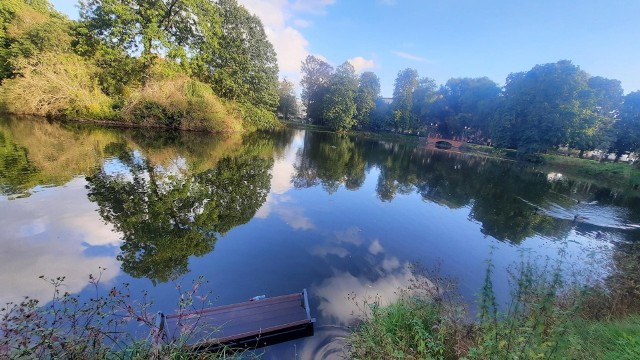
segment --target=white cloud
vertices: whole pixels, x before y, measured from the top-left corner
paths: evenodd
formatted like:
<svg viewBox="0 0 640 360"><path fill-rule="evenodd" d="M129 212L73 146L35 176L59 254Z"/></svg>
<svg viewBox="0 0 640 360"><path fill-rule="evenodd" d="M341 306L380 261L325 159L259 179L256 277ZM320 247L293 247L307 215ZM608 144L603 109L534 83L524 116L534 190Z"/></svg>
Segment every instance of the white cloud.
<svg viewBox="0 0 640 360"><path fill-rule="evenodd" d="M384 252L384 249L380 243L381 242L377 239L373 241L369 247L368 250L371 254L376 255L380 253Z"/></svg>
<svg viewBox="0 0 640 360"><path fill-rule="evenodd" d="M335 231L335 241L338 243L345 243L358 246L364 242L364 238L362 235L362 230L357 227L351 227L343 231Z"/></svg>
<svg viewBox="0 0 640 360"><path fill-rule="evenodd" d="M292 7L295 11L306 12L314 14L326 14L326 7L335 3L335 0L297 0L293 3Z"/></svg>
<svg viewBox="0 0 640 360"><path fill-rule="evenodd" d="M66 276L63 290L73 294L79 292L86 286L89 273L97 274L99 267L106 268L101 279L103 283L110 283L120 272L120 265L116 258L121 242L119 233L113 231L113 226L103 223L97 211L97 205L86 198L86 181L82 178L75 178L64 186L41 192L37 192L28 198L14 200L11 207L0 207L0 226L3 230L0 237L3 250L0 254L0 263L3 269L0 273L0 303L19 300L23 295L43 301L49 300L52 292L51 285L39 278L40 274L49 277ZM57 204L55 210L42 206L45 197L47 203Z"/></svg>
<svg viewBox="0 0 640 360"><path fill-rule="evenodd" d="M277 54L279 68L282 76L289 74L288 75L292 78L298 79L297 73L299 73L302 61L309 55L308 47L309 43L299 31L291 27L287 27L282 29L271 31L270 41L273 43Z"/></svg>
<svg viewBox="0 0 640 360"><path fill-rule="evenodd" d="M348 60L349 63L354 67L356 72L359 73L365 70L375 68L377 65L374 61L373 59L369 60L364 58L364 57L359 56Z"/></svg>
<svg viewBox="0 0 640 360"><path fill-rule="evenodd" d="M400 267L400 262L398 258L394 257L385 257L381 265L384 270L388 272L392 271Z"/></svg>
<svg viewBox="0 0 640 360"><path fill-rule="evenodd" d="M398 56L406 59L420 62L424 62L428 60L427 59L419 56L403 52L398 51L394 51L393 53Z"/></svg>
<svg viewBox="0 0 640 360"><path fill-rule="evenodd" d="M290 207L280 206L274 209L274 211L278 216L280 216L285 223L295 230L309 230L315 228L315 226L311 220L311 219L303 215L303 208L299 207Z"/></svg>
<svg viewBox="0 0 640 360"><path fill-rule="evenodd" d="M344 258L350 255L349 251L343 247L326 245L321 245L323 246L318 246L312 249L311 253L316 256L325 257L329 255L335 255L341 258Z"/></svg>
<svg viewBox="0 0 640 360"><path fill-rule="evenodd" d="M300 78L299 74L301 63L309 53L309 43L302 33L294 27L302 28L311 26L311 21L296 18L296 14L303 13L318 15L326 13L326 7L333 4L336 0L298 0L291 4L286 0L239 0L250 12L257 15L262 21L268 38L273 45L276 52L281 77L287 77L295 82Z"/></svg>
<svg viewBox="0 0 640 360"><path fill-rule="evenodd" d="M291 146L289 146L282 157L277 159L271 171L271 190L265 202L255 214L255 218L265 219L274 214L281 218L287 225L296 230L308 230L316 228L311 219L305 216L303 208L294 204L294 200L286 193L293 187L292 183L292 179L295 174L295 169L293 165L295 161L297 152L304 140L304 131L297 131L295 135Z"/></svg>
<svg viewBox="0 0 640 360"><path fill-rule="evenodd" d="M311 26L313 24L310 21L302 19L294 19L293 22L294 26L298 27L299 28L306 28Z"/></svg>
<svg viewBox="0 0 640 360"><path fill-rule="evenodd" d="M360 312L367 309L358 308L356 302L361 304L363 299L365 299L370 302L378 300L382 305L386 305L397 299L399 293L398 289L407 288L413 276L407 264L403 267L391 273L385 274L374 281L370 281L364 277L356 277L350 273L346 272L340 272L316 285L312 286L311 293L316 294L321 294L318 309L321 313L323 318L330 319L342 325L350 325L356 320L356 316L362 315ZM349 294L355 294L355 301L348 300Z"/></svg>

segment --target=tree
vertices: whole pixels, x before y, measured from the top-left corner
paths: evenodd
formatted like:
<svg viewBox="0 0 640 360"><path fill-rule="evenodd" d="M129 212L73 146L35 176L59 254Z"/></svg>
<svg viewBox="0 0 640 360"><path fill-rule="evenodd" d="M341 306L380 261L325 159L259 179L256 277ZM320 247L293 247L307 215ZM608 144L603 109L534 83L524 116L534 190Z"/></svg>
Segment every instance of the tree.
<svg viewBox="0 0 640 360"><path fill-rule="evenodd" d="M423 125L427 125L432 117L432 106L438 97L435 80L425 77L418 80L418 84L413 94L413 106L412 110L416 118L418 124Z"/></svg>
<svg viewBox="0 0 640 360"><path fill-rule="evenodd" d="M620 119L616 122L614 126L617 138L612 148L620 155L626 151L635 152L640 151L640 91L636 91L626 95L620 112Z"/></svg>
<svg viewBox="0 0 640 360"><path fill-rule="evenodd" d="M291 117L295 117L298 113L298 109L296 96L294 90L294 84L285 78L279 83L279 90L278 88L279 98L278 113L280 113L285 120L289 120Z"/></svg>
<svg viewBox="0 0 640 360"><path fill-rule="evenodd" d="M567 60L537 66L527 72L510 74L507 78L504 94L504 100L497 112L493 126L494 142L497 146L515 148L521 153L528 154L545 151L549 148L565 144L569 141L572 129L581 124L581 96L587 87L588 74Z"/></svg>
<svg viewBox="0 0 640 360"><path fill-rule="evenodd" d="M60 13L56 12L47 0L6 0L0 3L0 81L19 75L19 69L24 63L44 52L65 53L71 50L72 36L72 23Z"/></svg>
<svg viewBox="0 0 640 360"><path fill-rule="evenodd" d="M449 123L448 127L452 134L460 135L464 132L467 135L471 132L488 135L490 129L489 124L489 119L493 114L499 99L500 89L498 85L487 77L480 78L456 78L448 80L445 86L446 91L443 97L452 115L448 118Z"/></svg>
<svg viewBox="0 0 640 360"><path fill-rule="evenodd" d="M210 55L213 61L209 64L204 64L205 69L210 73L205 81L210 83L217 94L225 98L252 105L258 108L274 112L278 105L278 68L275 50L267 38L262 23L258 17L251 14L235 0L218 0L218 4L221 21L221 34L219 38L218 47Z"/></svg>
<svg viewBox="0 0 640 360"><path fill-rule="evenodd" d="M375 73L371 72L364 72L360 75L357 93L355 100L356 108L356 113L355 117L357 121L357 125L360 127L365 127L369 125L371 121L372 112L375 110L376 104L375 102L379 95L380 91L380 84L379 79Z"/></svg>
<svg viewBox="0 0 640 360"><path fill-rule="evenodd" d="M328 126L337 131L349 131L356 123L355 117L356 113L356 106L355 99L358 88L358 81L356 76L354 67L347 61L338 67L331 77L329 83L328 91L324 98L323 116Z"/></svg>
<svg viewBox="0 0 640 360"><path fill-rule="evenodd" d="M206 57L214 51L220 31L220 22L217 5L209 0L157 0L153 1L137 0L80 0L80 17L92 34L109 45L125 49L131 54L139 53L148 65L156 55L163 55L185 64L189 58L198 58L206 63L201 57Z"/></svg>
<svg viewBox="0 0 640 360"><path fill-rule="evenodd" d="M404 131L408 131L415 127L416 123L416 117L412 111L413 107L413 93L418 84L418 72L414 69L408 68L399 72L394 83L393 102L393 120L395 129Z"/></svg>
<svg viewBox="0 0 640 360"><path fill-rule="evenodd" d="M310 54L302 63L301 71L303 75L301 82L302 90L301 98L306 109L306 117L316 124L322 125L326 124L323 117L323 101L328 89L329 81L333 72L333 67L326 62Z"/></svg>
<svg viewBox="0 0 640 360"><path fill-rule="evenodd" d="M568 145L572 148L580 150L580 157L582 157L583 152L587 150L600 149L605 151L610 148L614 140L614 132L613 127L618 118L623 97L623 90L621 86L620 81L608 79L601 77L590 77L587 82L588 87L580 93L579 99L581 108L579 117L574 125L570 130Z"/></svg>

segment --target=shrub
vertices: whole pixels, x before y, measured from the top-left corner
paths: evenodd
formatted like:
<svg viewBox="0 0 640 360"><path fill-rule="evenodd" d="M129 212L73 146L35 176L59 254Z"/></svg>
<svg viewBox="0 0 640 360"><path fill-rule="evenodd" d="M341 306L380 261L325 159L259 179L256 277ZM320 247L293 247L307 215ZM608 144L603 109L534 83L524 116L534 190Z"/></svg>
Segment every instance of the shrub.
<svg viewBox="0 0 640 360"><path fill-rule="evenodd" d="M231 113L225 104L214 94L208 85L191 79L184 75L177 75L168 78L148 80L147 84L129 98L123 109L122 114L125 121L146 126L163 126L185 130L196 130L216 132L234 132L242 130L242 121Z"/></svg>
<svg viewBox="0 0 640 360"><path fill-rule="evenodd" d="M351 356L356 359L388 359L392 358L405 359L443 359L445 352L444 335L440 328L442 319L441 308L437 303L427 300L409 296L405 294L397 301L385 307L381 306L379 300L369 304L370 314L356 332L348 339L351 346Z"/></svg>
<svg viewBox="0 0 640 360"><path fill-rule="evenodd" d="M253 130L258 129L274 129L281 125L275 114L267 110L256 107L250 104L239 104L236 110L241 118L243 119L245 128Z"/></svg>
<svg viewBox="0 0 640 360"><path fill-rule="evenodd" d="M197 326L180 334L178 339L168 342L160 338L154 326L155 315L151 310L153 303L144 291L140 300L133 300L128 284L112 288L106 295L99 292L100 276L105 269L101 268L98 276L89 275L89 282L96 294L85 302L77 296L61 292L64 285L64 277L50 278L40 277L52 285L54 294L50 302L43 307L37 300L27 298L19 303L9 303L0 309L0 359L18 359L165 359L188 359L193 358L206 359L253 358L253 354L226 348L210 353L197 352L186 344L190 340L200 341L201 329ZM177 311L178 315L187 314L194 310L200 310L209 303L205 300L209 294L198 295L204 280L200 277L184 290L180 284L176 284L178 298ZM129 332L131 322L149 329L149 335L146 339L134 338Z"/></svg>
<svg viewBox="0 0 640 360"><path fill-rule="evenodd" d="M58 117L101 119L113 118L114 114L111 108L111 100L99 90L94 76L96 69L77 55L65 54L43 53L33 58L19 62L18 70L22 75L13 79L5 79L0 90L2 106L7 112L18 114Z"/></svg>
<svg viewBox="0 0 640 360"><path fill-rule="evenodd" d="M451 297L443 296L447 291L438 290L427 294L434 301L427 301L412 297L401 296L399 300L383 308L378 301L368 304L370 311L362 313L363 322L349 338L351 356L363 359L413 358L471 359L640 359L640 319L638 315L636 286L633 281L620 282L620 272L615 272L603 281L587 284L571 281L563 271L562 262L544 265L523 259L517 266L510 268L511 295L507 303L500 307L493 289L493 264L488 262L485 281L476 304L478 316L477 321L470 321L464 308ZM627 279L635 278L637 267L627 269L635 275L623 276ZM436 278L436 284L442 281Z"/></svg>

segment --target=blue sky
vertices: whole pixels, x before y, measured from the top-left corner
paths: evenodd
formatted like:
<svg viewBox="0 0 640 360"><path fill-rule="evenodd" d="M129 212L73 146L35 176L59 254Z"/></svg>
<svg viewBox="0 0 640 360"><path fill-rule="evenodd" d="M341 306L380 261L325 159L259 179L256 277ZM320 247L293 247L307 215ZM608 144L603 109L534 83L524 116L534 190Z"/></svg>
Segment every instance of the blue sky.
<svg viewBox="0 0 640 360"><path fill-rule="evenodd" d="M486 76L502 85L508 73L528 70L537 64L569 59L593 76L601 76L620 80L626 93L640 89L640 6L640 0L373 0L366 1L345 0L238 0L262 19L269 37L277 51L281 74L297 82L299 78L299 63L309 54L320 56L336 67L348 59L360 71L372 70L381 78L382 96L392 96L394 78L400 70L409 67L417 69L420 75L434 78L439 85L454 77L475 77ZM78 17L73 0L53 0L55 7L73 17Z"/></svg>

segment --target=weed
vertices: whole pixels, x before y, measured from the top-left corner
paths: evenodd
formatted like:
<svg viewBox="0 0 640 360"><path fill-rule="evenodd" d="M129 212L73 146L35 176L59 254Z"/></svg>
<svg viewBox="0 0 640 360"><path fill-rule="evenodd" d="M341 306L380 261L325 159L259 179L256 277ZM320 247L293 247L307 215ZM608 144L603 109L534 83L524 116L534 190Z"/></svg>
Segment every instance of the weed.
<svg viewBox="0 0 640 360"><path fill-rule="evenodd" d="M155 313L151 311L153 303L145 291L138 301L132 299L129 284L113 288L106 294L100 294L100 279L104 269L100 268L97 276L89 275L89 283L94 292L94 296L85 301L76 296L61 291L65 277L48 278L40 276L52 286L53 292L51 301L43 307L37 300L26 298L19 303L9 303L0 310L0 358L51 359L59 358L98 359L137 359L160 358L185 359L194 357L215 359L232 358L239 354L235 349L224 348L218 352L205 354L198 352L187 344L200 340L195 337L201 329L193 328L179 334L174 342L168 339L161 342L154 330ZM176 285L179 297L177 314L180 316L202 308L207 304L207 295L199 296L199 290L204 280L199 277L189 288L183 289L180 284ZM149 336L145 339L135 338L129 331L133 322L148 329ZM256 354L241 353L244 357Z"/></svg>
<svg viewBox="0 0 640 360"><path fill-rule="evenodd" d="M414 274L417 287L412 284L408 290L400 290L400 299L383 308L378 299L362 301L369 309L361 314L363 322L349 338L353 358L382 359L400 358L443 359L640 359L640 320L637 307L638 293L635 287L636 255L628 254L616 260L621 265L605 279L585 284L572 280L567 274L563 258L555 262L537 262L524 258L508 270L511 288L509 301L502 306L497 302L493 285L494 266L491 260L487 263L484 282L477 300L477 318L473 322L468 316L467 308L458 301L456 296L442 296L443 293L456 293L450 286L444 291L442 278L435 276L435 281ZM419 296L412 292L415 288L428 290Z"/></svg>

